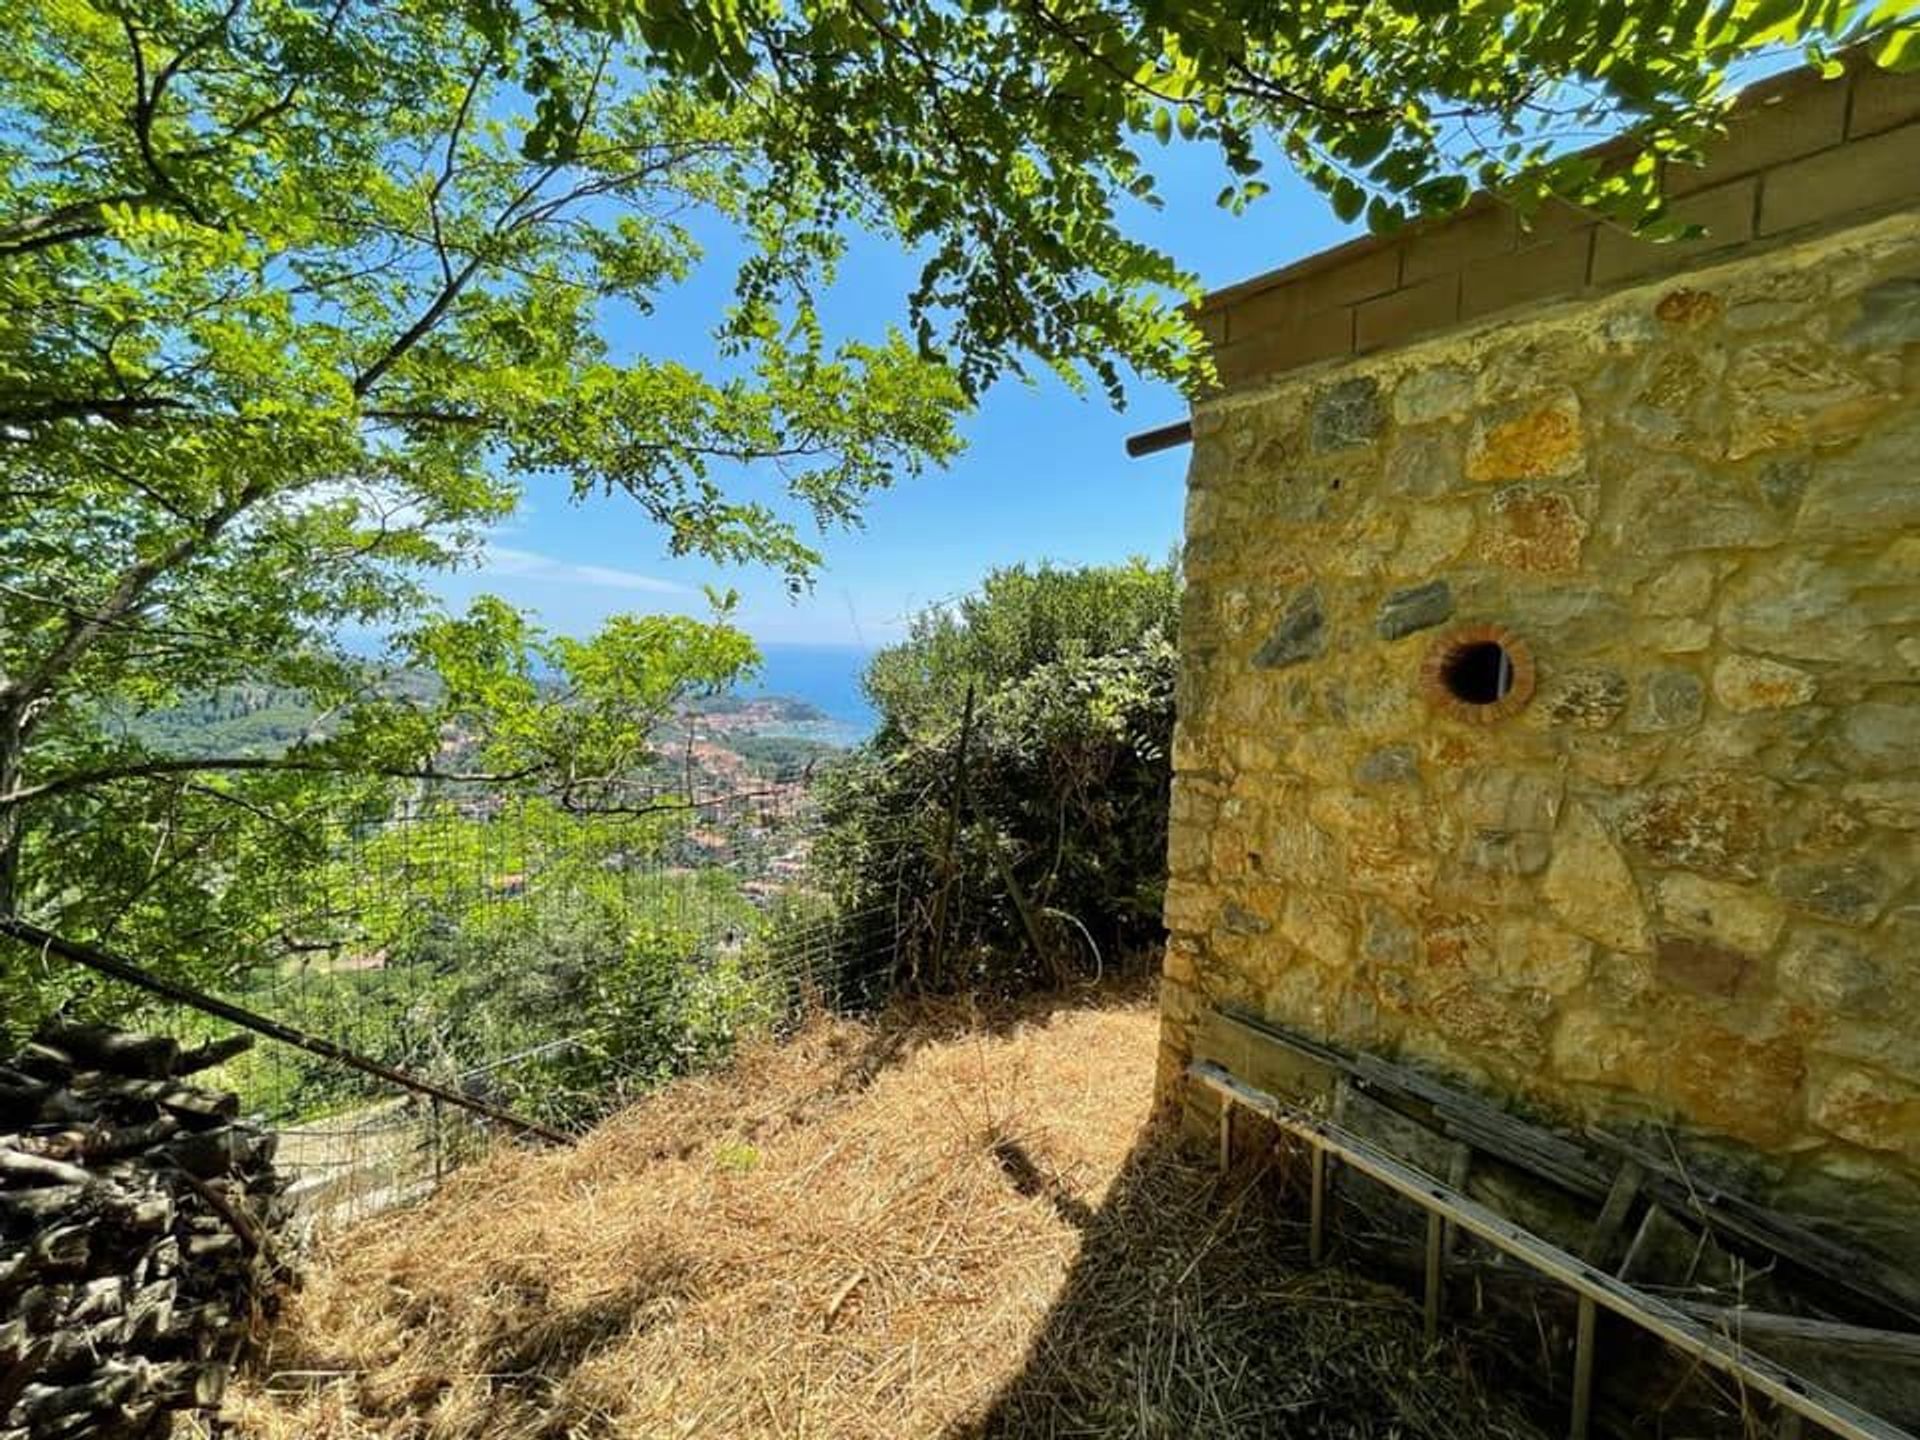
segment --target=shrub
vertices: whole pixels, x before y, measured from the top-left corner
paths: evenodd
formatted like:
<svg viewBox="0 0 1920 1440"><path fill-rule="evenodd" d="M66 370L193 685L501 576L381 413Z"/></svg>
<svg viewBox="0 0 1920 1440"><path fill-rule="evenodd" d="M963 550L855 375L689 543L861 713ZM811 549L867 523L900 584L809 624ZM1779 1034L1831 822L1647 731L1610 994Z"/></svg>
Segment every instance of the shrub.
<svg viewBox="0 0 1920 1440"><path fill-rule="evenodd" d="M917 620L907 640L876 655L865 681L882 721L873 741L822 777L827 829L816 855L841 910L868 930L857 952L871 957L870 983L896 977L933 988L1013 988L1117 963L1159 940L1176 655L1173 639L1179 587L1173 567L1136 562L1120 567L1005 569L989 575L976 595ZM962 809L948 867L945 836L968 688L975 696Z"/></svg>

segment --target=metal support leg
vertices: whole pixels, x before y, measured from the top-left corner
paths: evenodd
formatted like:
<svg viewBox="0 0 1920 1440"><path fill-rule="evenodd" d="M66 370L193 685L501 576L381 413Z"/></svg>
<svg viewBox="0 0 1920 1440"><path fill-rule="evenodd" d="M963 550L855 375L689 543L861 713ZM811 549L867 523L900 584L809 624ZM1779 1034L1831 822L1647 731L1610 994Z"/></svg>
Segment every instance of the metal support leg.
<svg viewBox="0 0 1920 1440"><path fill-rule="evenodd" d="M1428 1214L1425 1271L1425 1292L1423 1324L1425 1338L1429 1344L1437 1340L1442 1296L1442 1264L1444 1233L1444 1223L1439 1211L1432 1211Z"/></svg>
<svg viewBox="0 0 1920 1440"><path fill-rule="evenodd" d="M1324 1257L1326 1187L1328 1158L1324 1149L1315 1143L1311 1148L1310 1161L1311 1177L1309 1231L1309 1257L1311 1265L1320 1266Z"/></svg>
<svg viewBox="0 0 1920 1440"><path fill-rule="evenodd" d="M1570 1436L1570 1440L1586 1440L1589 1435L1597 1308L1592 1298L1582 1294L1578 1302Z"/></svg>

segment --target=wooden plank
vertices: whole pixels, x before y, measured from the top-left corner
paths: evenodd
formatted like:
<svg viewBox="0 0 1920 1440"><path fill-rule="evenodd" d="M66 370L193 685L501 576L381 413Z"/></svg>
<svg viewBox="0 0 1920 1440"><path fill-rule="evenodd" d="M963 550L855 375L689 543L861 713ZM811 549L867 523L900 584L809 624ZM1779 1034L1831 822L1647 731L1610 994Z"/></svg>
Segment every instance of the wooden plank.
<svg viewBox="0 0 1920 1440"><path fill-rule="evenodd" d="M1639 1194L1645 1173L1636 1161L1629 1159L1622 1164L1604 1205L1591 1230L1582 1252L1583 1258L1598 1268L1612 1269L1612 1254L1617 1247L1618 1237Z"/></svg>
<svg viewBox="0 0 1920 1440"><path fill-rule="evenodd" d="M1311 1147L1310 1169L1311 1177L1309 1225L1309 1262L1316 1267L1323 1263L1325 1247L1325 1222L1328 1156L1324 1148L1316 1145Z"/></svg>
<svg viewBox="0 0 1920 1440"><path fill-rule="evenodd" d="M1471 1169L1473 1153L1471 1147L1457 1143L1450 1151L1447 1181L1452 1188L1465 1193ZM1443 1234L1443 1257L1451 1255L1457 1239L1456 1229L1448 1221Z"/></svg>
<svg viewBox="0 0 1920 1440"><path fill-rule="evenodd" d="M1665 1215L1659 1205L1650 1205L1643 1216L1642 1220L1615 1274L1624 1281L1631 1281L1650 1252L1654 1234Z"/></svg>
<svg viewBox="0 0 1920 1440"><path fill-rule="evenodd" d="M1590 1432L1592 1387L1594 1371L1597 1321L1597 1306L1593 1298L1584 1294L1579 1297L1576 1326L1575 1361L1571 1401L1570 1440L1587 1440Z"/></svg>
<svg viewBox="0 0 1920 1440"><path fill-rule="evenodd" d="M1377 1098L1431 1112L1421 1118L1448 1137L1540 1175L1572 1193L1598 1201L1607 1193L1613 1174L1580 1145L1516 1117L1489 1102L1396 1063L1366 1054L1349 1055L1236 1007L1223 1007L1218 1013L1233 1026L1335 1071Z"/></svg>
<svg viewBox="0 0 1920 1440"><path fill-rule="evenodd" d="M1520 1118L1483 1099L1397 1063L1364 1053L1350 1054L1231 1005L1216 1012L1235 1027L1347 1077L1376 1098L1404 1107L1425 1107L1431 1127L1585 1199L1604 1200L1618 1174L1573 1141ZM1686 1216L1725 1239L1785 1260L1804 1273L1889 1315L1920 1324L1920 1280L1857 1248L1840 1243L1779 1212L1700 1182L1672 1163L1605 1132L1588 1131L1588 1139L1643 1168L1642 1191L1675 1215Z"/></svg>
<svg viewBox="0 0 1920 1440"><path fill-rule="evenodd" d="M1578 1258L1364 1140L1324 1121L1300 1113L1271 1095L1244 1084L1218 1065L1202 1061L1189 1068L1193 1078L1222 1094L1228 1094L1282 1128L1330 1150L1341 1162L1429 1209L1441 1211L1468 1232L1713 1367L1736 1376L1745 1385L1849 1440L1917 1440L1913 1435L1781 1365L1746 1350L1664 1300L1596 1270Z"/></svg>
<svg viewBox="0 0 1920 1440"><path fill-rule="evenodd" d="M1920 1280L1871 1255L1816 1232L1791 1217L1705 1183L1668 1161L1602 1132L1589 1131L1590 1137L1640 1164L1647 1173L1645 1189L1675 1214L1687 1216L1726 1238L1778 1256L1809 1275L1904 1320L1920 1323Z"/></svg>
<svg viewBox="0 0 1920 1440"><path fill-rule="evenodd" d="M1423 1313L1424 1338L1430 1346L1437 1340L1442 1299L1444 1224L1442 1213L1436 1208L1428 1211L1425 1263L1425 1283Z"/></svg>
<svg viewBox="0 0 1920 1440"><path fill-rule="evenodd" d="M1674 1301L1676 1307L1727 1335L1742 1341L1763 1342L1770 1339L1846 1352L1855 1357L1902 1364L1920 1364L1920 1333L1879 1329L1814 1318L1679 1299Z"/></svg>

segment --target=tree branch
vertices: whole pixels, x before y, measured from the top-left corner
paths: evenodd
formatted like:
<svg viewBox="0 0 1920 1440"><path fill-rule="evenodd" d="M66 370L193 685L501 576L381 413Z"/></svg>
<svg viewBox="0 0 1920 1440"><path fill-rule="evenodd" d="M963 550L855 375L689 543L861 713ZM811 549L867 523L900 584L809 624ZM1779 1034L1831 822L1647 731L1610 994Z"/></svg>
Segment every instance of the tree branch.
<svg viewBox="0 0 1920 1440"><path fill-rule="evenodd" d="M356 398L362 398L421 340L434 329L481 267L482 257L476 253L461 269L450 276L422 314L388 345L381 355L352 381L352 391Z"/></svg>
<svg viewBox="0 0 1920 1440"><path fill-rule="evenodd" d="M190 408L184 401L161 396L86 397L82 396L31 402L0 403L0 424L35 424L58 420L98 418L122 425L130 423L141 414L165 410L184 410Z"/></svg>
<svg viewBox="0 0 1920 1440"><path fill-rule="evenodd" d="M29 674L0 690L0 705L12 710L29 707L81 659L99 637L139 605L156 580L215 541L228 525L267 493L265 485L256 481L204 518L197 527L162 550L126 568L100 605L87 613L74 614L56 647ZM29 726L23 727L19 738L24 739Z"/></svg>

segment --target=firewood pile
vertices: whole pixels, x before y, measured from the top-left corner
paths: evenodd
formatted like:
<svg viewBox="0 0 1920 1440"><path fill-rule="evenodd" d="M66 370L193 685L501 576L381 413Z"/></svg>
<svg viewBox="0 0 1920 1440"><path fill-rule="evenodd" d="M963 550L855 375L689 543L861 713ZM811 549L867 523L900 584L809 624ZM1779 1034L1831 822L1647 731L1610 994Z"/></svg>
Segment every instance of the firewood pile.
<svg viewBox="0 0 1920 1440"><path fill-rule="evenodd" d="M184 1051L174 1040L92 1026L46 1026L0 1073L0 1440L166 1436L177 1411L218 1403L233 1362L274 1290L275 1237L283 1217L282 1185L272 1166L274 1136L237 1122L238 1098L184 1082L246 1048L245 1037Z"/></svg>

